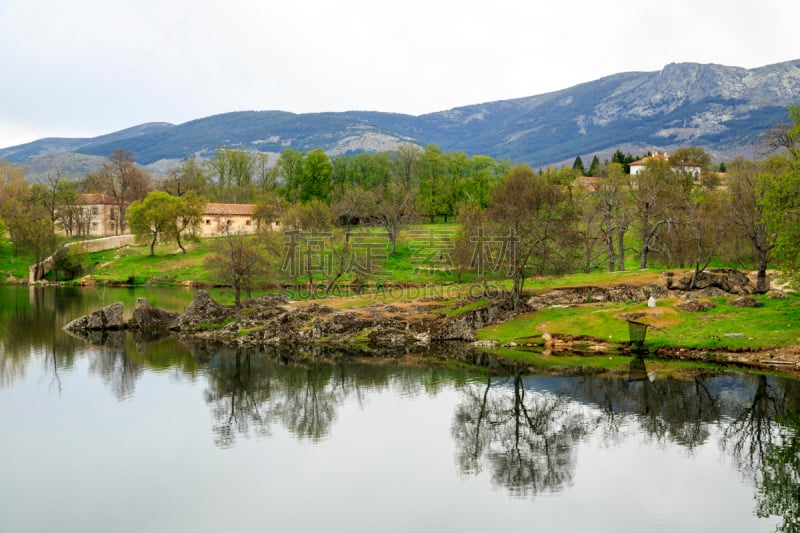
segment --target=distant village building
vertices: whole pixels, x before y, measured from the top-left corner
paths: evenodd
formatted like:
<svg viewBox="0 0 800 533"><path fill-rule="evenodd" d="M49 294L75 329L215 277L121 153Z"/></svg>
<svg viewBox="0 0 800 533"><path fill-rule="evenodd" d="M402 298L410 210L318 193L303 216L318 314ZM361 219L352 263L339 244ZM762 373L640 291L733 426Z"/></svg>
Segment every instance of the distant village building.
<svg viewBox="0 0 800 533"><path fill-rule="evenodd" d="M633 162L629 165L631 175L637 175L643 172L650 161L655 160L660 160L669 161L669 155L666 151L662 153L656 152L652 155ZM700 179L702 170L699 166L683 165L673 165L671 167L674 172L692 176L695 180Z"/></svg>

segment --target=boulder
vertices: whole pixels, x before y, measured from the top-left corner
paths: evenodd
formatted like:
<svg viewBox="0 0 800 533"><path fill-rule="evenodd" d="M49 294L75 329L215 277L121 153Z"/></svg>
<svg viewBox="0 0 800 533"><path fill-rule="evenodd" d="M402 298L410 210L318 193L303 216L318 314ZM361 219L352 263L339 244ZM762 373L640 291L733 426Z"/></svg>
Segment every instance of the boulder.
<svg viewBox="0 0 800 533"><path fill-rule="evenodd" d="M717 306L713 301L702 300L702 301L690 299L679 303L674 306L682 311L687 312L704 312Z"/></svg>
<svg viewBox="0 0 800 533"><path fill-rule="evenodd" d="M199 290L191 303L175 323L175 327L181 331L192 331L197 329L198 325L202 323L217 324L229 318L233 317L236 313L234 308L221 305L212 298L206 290Z"/></svg>
<svg viewBox="0 0 800 533"><path fill-rule="evenodd" d="M168 329L173 327L180 315L157 308L152 307L149 303L146 298L137 298L131 321L128 322L128 327L135 329L149 330Z"/></svg>
<svg viewBox="0 0 800 533"><path fill-rule="evenodd" d="M740 307L752 308L759 307L763 306L763 303L756 299L751 297L746 297L742 296L731 300L727 302L730 305Z"/></svg>
<svg viewBox="0 0 800 533"><path fill-rule="evenodd" d="M117 330L125 328L125 322L123 318L124 306L123 302L117 302L74 320L64 326L65 330L74 332L91 330L94 331Z"/></svg>
<svg viewBox="0 0 800 533"><path fill-rule="evenodd" d="M708 269L697 274L692 290L705 290L715 288L730 294L745 295L749 294L753 292L753 288L748 277L745 273L733 268ZM686 274L675 280L673 276L667 276L667 287L672 290L690 290L692 278L692 272Z"/></svg>

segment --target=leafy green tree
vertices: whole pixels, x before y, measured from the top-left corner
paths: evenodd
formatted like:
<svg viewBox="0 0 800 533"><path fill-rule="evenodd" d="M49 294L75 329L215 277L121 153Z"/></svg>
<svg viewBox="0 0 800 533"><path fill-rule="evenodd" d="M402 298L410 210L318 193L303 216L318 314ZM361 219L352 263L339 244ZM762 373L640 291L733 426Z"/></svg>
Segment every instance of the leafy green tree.
<svg viewBox="0 0 800 533"><path fill-rule="evenodd" d="M418 162L419 175L418 212L422 215L430 218L432 224L436 216L442 214L446 211L447 199L449 195L448 184L445 178L446 170L443 154L437 146L431 144L426 146Z"/></svg>
<svg viewBox="0 0 800 533"><path fill-rule="evenodd" d="M329 199L332 188L332 183L333 168L329 158L322 149L318 148L311 151L305 158L303 168L303 180L300 189L300 201L307 202L313 199L325 201Z"/></svg>
<svg viewBox="0 0 800 533"><path fill-rule="evenodd" d="M167 235L176 217L180 200L162 191L151 191L144 200L135 202L128 207L127 214L130 229L139 239L150 239L150 255L154 256L154 248L158 238Z"/></svg>
<svg viewBox="0 0 800 533"><path fill-rule="evenodd" d="M163 190L174 196L180 197L191 191L200 196L207 194L208 184L207 177L202 167L198 163L196 159L192 157L183 161L180 168L172 169L163 180L161 186Z"/></svg>
<svg viewBox="0 0 800 533"><path fill-rule="evenodd" d="M775 255L784 270L792 272L796 281L800 270L800 193L800 121L800 106L795 105L788 107L791 124L776 126L770 134L770 149L783 150L769 159L769 166L772 177L771 184L762 202L767 222L767 229L775 234Z"/></svg>
<svg viewBox="0 0 800 533"><path fill-rule="evenodd" d="M182 252L187 253L180 238L193 238L201 221L203 201L191 191L182 197L174 197L163 191L151 191L144 200L135 202L129 206L128 211L129 224L132 232L142 239L150 239L150 256L154 255L154 247L159 238L163 241L176 241Z"/></svg>
<svg viewBox="0 0 800 533"><path fill-rule="evenodd" d="M279 170L279 175L283 185L284 196L291 204L295 205L299 202L302 188L304 172L304 153L287 147L281 154L278 161L277 166Z"/></svg>
<svg viewBox="0 0 800 533"><path fill-rule="evenodd" d="M467 203L475 205L482 209L486 209L489 205L491 194L495 186L502 181L504 175L508 172L509 168L507 163L494 160L491 156L477 155L471 159L471 167L469 176L464 185L463 192L463 200Z"/></svg>
<svg viewBox="0 0 800 533"><path fill-rule="evenodd" d="M190 241L199 239L199 227L202 222L203 208L206 202L192 190L179 198L175 207L176 211L172 223L164 234L164 238L168 240L174 239L184 255L187 253L186 249L183 245L182 241Z"/></svg>

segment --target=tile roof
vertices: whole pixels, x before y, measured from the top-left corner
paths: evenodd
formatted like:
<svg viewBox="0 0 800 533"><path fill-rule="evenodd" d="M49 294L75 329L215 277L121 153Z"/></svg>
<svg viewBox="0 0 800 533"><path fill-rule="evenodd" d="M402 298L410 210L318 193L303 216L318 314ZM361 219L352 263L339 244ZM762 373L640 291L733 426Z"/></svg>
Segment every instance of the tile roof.
<svg viewBox="0 0 800 533"><path fill-rule="evenodd" d="M241 204L219 203L207 203L203 209L203 215L238 216L252 216L256 207L256 204Z"/></svg>
<svg viewBox="0 0 800 533"><path fill-rule="evenodd" d="M76 203L83 205L104 204L108 204L117 205L118 203L116 199L109 195L102 193L86 193L82 194L78 194L76 197Z"/></svg>

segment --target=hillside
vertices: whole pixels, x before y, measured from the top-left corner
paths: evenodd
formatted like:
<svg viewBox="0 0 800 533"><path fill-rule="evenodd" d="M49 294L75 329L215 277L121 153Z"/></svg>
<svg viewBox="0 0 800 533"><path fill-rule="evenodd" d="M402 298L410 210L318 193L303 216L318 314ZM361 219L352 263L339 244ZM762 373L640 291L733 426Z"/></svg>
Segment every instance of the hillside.
<svg viewBox="0 0 800 533"><path fill-rule="evenodd" d="M703 146L719 161L740 154L749 155L763 130L786 119L786 106L800 101L800 59L753 69L690 63L669 64L658 72L632 72L617 74L555 92L523 98L472 105L420 116L364 111L299 114L277 111L250 111L221 114L176 125L162 123L146 124L91 139L44 139L0 150L0 157L29 166L39 174L55 153L68 152L74 157L57 159L63 170L78 173L98 163L84 156L105 157L118 147L130 150L141 164L159 166L194 155L209 155L219 146L278 153L288 147L304 151L319 147L332 155L362 151L384 151L410 141L422 145L434 143L444 150L489 155L538 166L570 160L577 155L607 154L618 148L640 153L651 149L668 150L687 144Z"/></svg>

